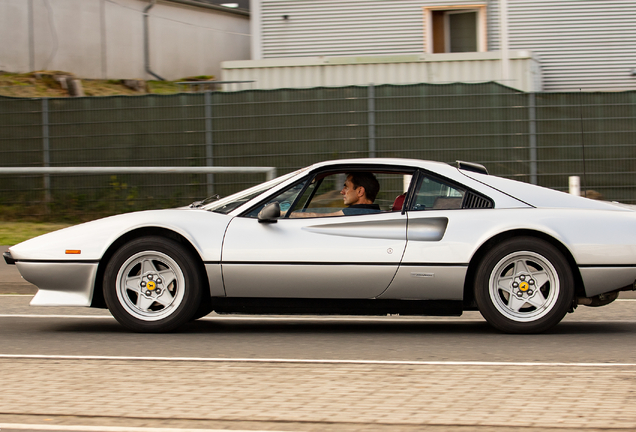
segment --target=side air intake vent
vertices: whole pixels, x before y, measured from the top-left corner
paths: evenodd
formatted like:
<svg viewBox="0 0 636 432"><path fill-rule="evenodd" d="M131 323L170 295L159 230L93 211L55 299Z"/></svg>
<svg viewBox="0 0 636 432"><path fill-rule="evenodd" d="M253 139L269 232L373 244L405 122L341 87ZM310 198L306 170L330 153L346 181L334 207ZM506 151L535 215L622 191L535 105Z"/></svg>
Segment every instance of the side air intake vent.
<svg viewBox="0 0 636 432"><path fill-rule="evenodd" d="M493 208L493 204L491 200L475 194L471 192L466 192L465 196L463 201L462 208L469 209Z"/></svg>

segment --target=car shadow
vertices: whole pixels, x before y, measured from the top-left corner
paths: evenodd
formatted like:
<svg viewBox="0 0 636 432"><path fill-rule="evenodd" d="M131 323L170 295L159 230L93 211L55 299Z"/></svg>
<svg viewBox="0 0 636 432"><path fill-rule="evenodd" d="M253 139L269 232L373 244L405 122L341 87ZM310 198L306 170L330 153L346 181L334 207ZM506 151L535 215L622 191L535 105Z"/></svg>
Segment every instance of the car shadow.
<svg viewBox="0 0 636 432"><path fill-rule="evenodd" d="M282 322L270 320L225 320L221 318L213 320L201 320L189 323L181 329L182 332L195 333L221 332L226 333L279 333L308 334L312 333L333 334L355 333L360 334L390 334L429 333L433 334L446 333L489 333L495 330L485 322L481 321L391 321L382 322L374 320L357 320L353 321L335 319L326 321L319 319L314 320L287 318Z"/></svg>

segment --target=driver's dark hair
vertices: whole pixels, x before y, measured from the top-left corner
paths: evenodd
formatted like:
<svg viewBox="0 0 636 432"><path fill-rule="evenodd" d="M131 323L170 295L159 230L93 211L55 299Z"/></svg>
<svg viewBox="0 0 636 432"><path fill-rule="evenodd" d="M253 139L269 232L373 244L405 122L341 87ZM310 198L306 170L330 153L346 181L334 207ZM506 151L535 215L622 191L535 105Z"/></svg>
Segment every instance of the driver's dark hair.
<svg viewBox="0 0 636 432"><path fill-rule="evenodd" d="M364 187L366 196L370 201L374 202L380 189L380 185L374 174L367 172L351 172L347 174L347 178L351 177L351 182L355 188L360 187Z"/></svg>

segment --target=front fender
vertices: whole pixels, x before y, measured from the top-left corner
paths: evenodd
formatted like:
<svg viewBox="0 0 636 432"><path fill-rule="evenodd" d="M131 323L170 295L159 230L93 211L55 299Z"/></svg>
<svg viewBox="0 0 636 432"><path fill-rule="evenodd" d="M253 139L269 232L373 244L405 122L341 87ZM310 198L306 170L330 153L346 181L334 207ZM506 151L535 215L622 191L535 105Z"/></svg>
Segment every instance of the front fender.
<svg viewBox="0 0 636 432"><path fill-rule="evenodd" d="M93 261L101 260L108 248L118 239L132 231L144 228L161 228L175 232L187 239L198 252L203 261L220 262L223 235L231 217L197 209L173 209L169 210L155 210L118 215L85 223L46 234L15 245L9 249L13 260L19 261L60 261L64 262Z"/></svg>

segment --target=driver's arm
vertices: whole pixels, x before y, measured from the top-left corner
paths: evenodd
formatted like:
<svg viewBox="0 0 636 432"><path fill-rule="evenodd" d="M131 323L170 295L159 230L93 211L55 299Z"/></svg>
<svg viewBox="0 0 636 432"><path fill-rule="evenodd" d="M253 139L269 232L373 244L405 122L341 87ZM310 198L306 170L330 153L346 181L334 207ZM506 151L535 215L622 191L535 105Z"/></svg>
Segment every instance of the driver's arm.
<svg viewBox="0 0 636 432"><path fill-rule="evenodd" d="M336 212L326 213L304 212L295 211L290 214L290 218L298 218L321 217L340 216L344 215L344 211L340 210Z"/></svg>

